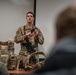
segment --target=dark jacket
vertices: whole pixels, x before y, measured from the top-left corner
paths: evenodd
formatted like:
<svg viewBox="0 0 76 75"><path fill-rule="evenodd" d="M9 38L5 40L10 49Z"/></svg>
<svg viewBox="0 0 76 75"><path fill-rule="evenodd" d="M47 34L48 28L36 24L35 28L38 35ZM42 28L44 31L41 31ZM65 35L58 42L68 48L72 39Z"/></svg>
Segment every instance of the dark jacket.
<svg viewBox="0 0 76 75"><path fill-rule="evenodd" d="M38 70L33 74L37 75L35 74L39 75L37 74L42 75L76 75L76 35L71 35L73 36L69 36L64 38L63 37L60 41L59 40L50 52L48 58L46 59L44 67L39 70Z"/></svg>

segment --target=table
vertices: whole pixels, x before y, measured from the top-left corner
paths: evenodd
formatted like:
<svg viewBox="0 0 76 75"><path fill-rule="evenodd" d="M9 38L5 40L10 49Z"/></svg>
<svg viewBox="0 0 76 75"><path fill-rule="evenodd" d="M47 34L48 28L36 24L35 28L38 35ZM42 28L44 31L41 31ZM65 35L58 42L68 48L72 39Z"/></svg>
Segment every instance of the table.
<svg viewBox="0 0 76 75"><path fill-rule="evenodd" d="M15 70L10 70L7 72L11 75L26 75L32 73L32 71L27 71L19 69Z"/></svg>

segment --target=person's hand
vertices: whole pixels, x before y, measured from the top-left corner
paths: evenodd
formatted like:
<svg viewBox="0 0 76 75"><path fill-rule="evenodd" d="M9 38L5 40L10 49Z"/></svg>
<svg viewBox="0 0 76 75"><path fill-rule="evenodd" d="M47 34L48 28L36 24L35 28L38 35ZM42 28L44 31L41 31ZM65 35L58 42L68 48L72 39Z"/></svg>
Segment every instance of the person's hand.
<svg viewBox="0 0 76 75"><path fill-rule="evenodd" d="M39 30L37 29L35 29L34 34L36 36L38 36L39 32Z"/></svg>
<svg viewBox="0 0 76 75"><path fill-rule="evenodd" d="M29 36L38 36L39 32L39 30L37 29L35 29L34 32L30 33L32 32L28 32L25 36L24 34L23 37L24 39Z"/></svg>
<svg viewBox="0 0 76 75"><path fill-rule="evenodd" d="M29 32L25 35L22 36L25 38L31 35L31 32Z"/></svg>

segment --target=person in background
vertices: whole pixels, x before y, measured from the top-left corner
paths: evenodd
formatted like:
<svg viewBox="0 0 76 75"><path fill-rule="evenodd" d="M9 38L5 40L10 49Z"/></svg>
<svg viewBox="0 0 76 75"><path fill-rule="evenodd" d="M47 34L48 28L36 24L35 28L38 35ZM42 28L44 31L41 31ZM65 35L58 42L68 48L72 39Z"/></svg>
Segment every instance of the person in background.
<svg viewBox="0 0 76 75"><path fill-rule="evenodd" d="M44 42L44 37L41 31L38 27L35 27L37 26L33 24L34 19L34 15L33 12L27 12L26 16L27 24L18 28L18 30L16 32L15 41L16 43L20 43L21 47L21 51L20 49L19 55L27 56L28 55L31 53L39 51L39 49L38 44L42 45ZM36 62L39 61L39 57L37 56L35 56ZM32 60L32 59L31 58L31 60Z"/></svg>
<svg viewBox="0 0 76 75"><path fill-rule="evenodd" d="M0 61L0 75L9 75L7 68L2 61L1 63Z"/></svg>
<svg viewBox="0 0 76 75"><path fill-rule="evenodd" d="M56 27L56 43L55 45L49 53L49 55L46 59L44 66L45 67L43 67L40 69L39 69L32 74L30 75L35 75L33 74L38 75L38 74L41 75L76 75L76 5L72 5L68 7L61 12L59 14L56 19L56 25L55 23Z"/></svg>

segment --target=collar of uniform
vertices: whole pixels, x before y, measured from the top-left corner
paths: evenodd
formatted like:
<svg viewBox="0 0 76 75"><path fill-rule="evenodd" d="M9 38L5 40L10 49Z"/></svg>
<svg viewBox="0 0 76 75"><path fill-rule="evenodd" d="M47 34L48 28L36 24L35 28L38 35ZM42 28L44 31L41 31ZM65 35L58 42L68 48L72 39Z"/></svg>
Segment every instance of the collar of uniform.
<svg viewBox="0 0 76 75"><path fill-rule="evenodd" d="M29 24L24 25L26 26L26 29L30 29L29 30L35 27L33 24L30 26L29 25Z"/></svg>

